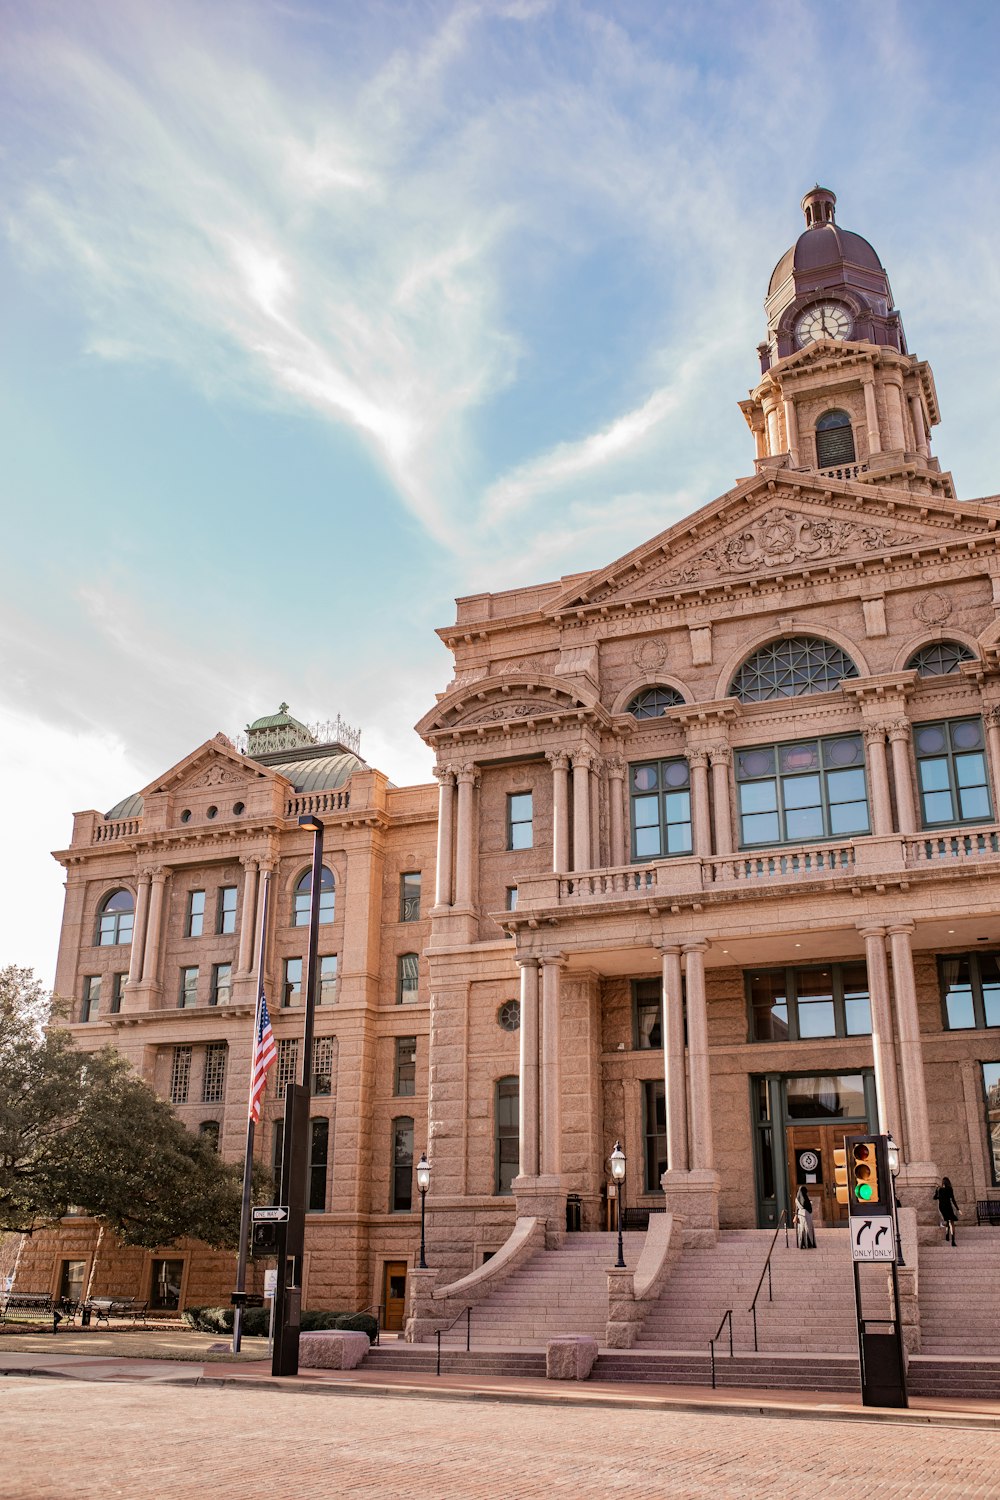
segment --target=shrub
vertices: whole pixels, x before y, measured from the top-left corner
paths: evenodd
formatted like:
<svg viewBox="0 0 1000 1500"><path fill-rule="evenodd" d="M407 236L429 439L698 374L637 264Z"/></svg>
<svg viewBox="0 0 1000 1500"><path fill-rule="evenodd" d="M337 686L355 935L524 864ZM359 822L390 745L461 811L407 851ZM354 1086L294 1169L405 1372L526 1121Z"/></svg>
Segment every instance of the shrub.
<svg viewBox="0 0 1000 1500"><path fill-rule="evenodd" d="M372 1315L364 1313L346 1313L320 1309L305 1310L301 1316L301 1328L303 1332L342 1329L346 1331L364 1331L371 1342L376 1338L378 1330L377 1320ZM203 1333L230 1334L233 1326L233 1309L229 1307L188 1307L182 1313L182 1319L192 1328ZM266 1336L269 1328L269 1307L245 1309L241 1330L248 1337Z"/></svg>

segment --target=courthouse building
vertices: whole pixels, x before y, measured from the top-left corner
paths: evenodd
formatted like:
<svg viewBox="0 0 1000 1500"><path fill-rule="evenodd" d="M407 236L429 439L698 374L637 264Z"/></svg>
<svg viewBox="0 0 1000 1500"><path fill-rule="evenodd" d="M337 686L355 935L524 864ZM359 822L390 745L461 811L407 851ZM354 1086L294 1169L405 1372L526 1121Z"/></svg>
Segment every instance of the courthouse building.
<svg viewBox="0 0 1000 1500"><path fill-rule="evenodd" d="M722 496L608 565L548 583L459 599L455 622L439 632L454 656L454 675L416 728L436 755L436 785L395 788L342 725L309 730L286 711L251 725L242 749L220 734L107 813L81 812L61 860L68 878L56 991L71 999L79 1045L115 1044L177 1111L235 1160L243 1151L262 871L272 874L264 974L279 1048L257 1137L263 1160L273 1159L284 1087L298 1066L311 841L296 819L317 812L326 827L304 1305L358 1308L379 1302L396 1324L420 1237L414 1154L431 1158L427 1251L443 1282L463 1276L504 1245L519 1215L542 1215L552 1244L570 1223L605 1226L609 1153L617 1138L628 1156L627 1207L677 1213L689 1245L710 1245L721 1228L772 1226L806 1180L822 1225L838 1222L831 1151L846 1130L891 1130L902 1151L900 1198L930 1227L934 1178L947 1171L963 1204L1000 1194L1000 498L961 501L931 446L940 415L932 368L909 350L885 270L868 240L837 225L834 194L816 187L803 201L806 226L769 280L757 383L743 402L750 472ZM232 1258L188 1246L103 1254L96 1285L171 1304L222 1300L231 1283ZM77 1219L24 1252L20 1284L54 1291L89 1277L97 1226Z"/></svg>

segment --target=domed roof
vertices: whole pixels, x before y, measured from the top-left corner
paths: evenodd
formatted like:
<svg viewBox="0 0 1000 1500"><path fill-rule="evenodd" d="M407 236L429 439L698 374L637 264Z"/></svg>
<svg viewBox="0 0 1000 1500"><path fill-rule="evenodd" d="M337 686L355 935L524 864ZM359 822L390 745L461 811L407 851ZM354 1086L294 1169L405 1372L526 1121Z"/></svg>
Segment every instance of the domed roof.
<svg viewBox="0 0 1000 1500"><path fill-rule="evenodd" d="M769 298L794 272L806 273L816 271L845 262L859 268L886 274L875 250L863 236L841 228L835 223L834 208L837 199L832 192L817 185L801 200L807 227L792 247L781 257L771 276L768 289Z"/></svg>
<svg viewBox="0 0 1000 1500"><path fill-rule="evenodd" d="M271 758L268 763L272 769L288 779L294 786L296 793L301 793L335 789L345 784L357 769L366 769L365 762L352 753L338 750L337 753L320 754L314 757L291 760L285 763Z"/></svg>
<svg viewBox="0 0 1000 1500"><path fill-rule="evenodd" d="M141 794L137 793L126 797L104 815L107 821L115 821L141 817L143 813L144 800Z"/></svg>
<svg viewBox="0 0 1000 1500"><path fill-rule="evenodd" d="M275 714L263 716L247 726L247 732L252 733L259 730L292 727L301 731L305 734L309 733L307 727L288 713L289 704L282 702L279 706L279 711Z"/></svg>

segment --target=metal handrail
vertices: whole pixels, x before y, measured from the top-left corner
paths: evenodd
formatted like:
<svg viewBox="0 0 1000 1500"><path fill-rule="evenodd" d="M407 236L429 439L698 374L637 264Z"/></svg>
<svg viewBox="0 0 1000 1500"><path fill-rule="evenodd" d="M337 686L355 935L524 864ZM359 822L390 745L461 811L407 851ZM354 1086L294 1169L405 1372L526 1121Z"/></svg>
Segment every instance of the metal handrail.
<svg viewBox="0 0 1000 1500"><path fill-rule="evenodd" d="M751 1306L748 1310L753 1316L754 1344L755 1353L759 1351L756 1307L766 1272L768 1280L768 1291L769 1301L773 1301L773 1289L771 1269L771 1259L778 1235L784 1226L785 1238L785 1248L788 1249L788 1224L787 1209L782 1209L771 1243L765 1263L761 1273Z"/></svg>
<svg viewBox="0 0 1000 1500"><path fill-rule="evenodd" d="M441 1340L442 1332L446 1332L455 1326L462 1317L466 1316L467 1326L466 1352L470 1352L471 1346L471 1317L472 1305L470 1304L458 1313L454 1319L443 1329L436 1330L437 1350L437 1360L436 1373L439 1377L441 1373Z"/></svg>
<svg viewBox="0 0 1000 1500"><path fill-rule="evenodd" d="M733 1309L731 1308L725 1312L714 1337L710 1341L711 1371L711 1379L712 1389L716 1388L715 1344L721 1336L722 1330L728 1319L729 1325L729 1353L731 1360L733 1356L733 1325L732 1321Z"/></svg>
<svg viewBox="0 0 1000 1500"><path fill-rule="evenodd" d="M375 1338L373 1342L376 1346L380 1345L380 1335L383 1319L384 1305L380 1303L375 1303L369 1305L353 1314L351 1316L361 1316L369 1314L375 1315L377 1325Z"/></svg>

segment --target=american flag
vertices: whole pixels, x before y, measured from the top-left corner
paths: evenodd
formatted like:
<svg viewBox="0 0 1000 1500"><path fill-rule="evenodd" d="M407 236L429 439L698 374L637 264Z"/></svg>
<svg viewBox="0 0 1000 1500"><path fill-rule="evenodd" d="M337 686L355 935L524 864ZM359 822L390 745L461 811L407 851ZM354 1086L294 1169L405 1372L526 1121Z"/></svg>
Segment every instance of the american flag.
<svg viewBox="0 0 1000 1500"><path fill-rule="evenodd" d="M277 1050L265 997L262 989L259 996L258 1019L255 1040L254 1061L250 1101L250 1118L255 1122L260 1121L261 1101L265 1088L268 1072L276 1060Z"/></svg>

